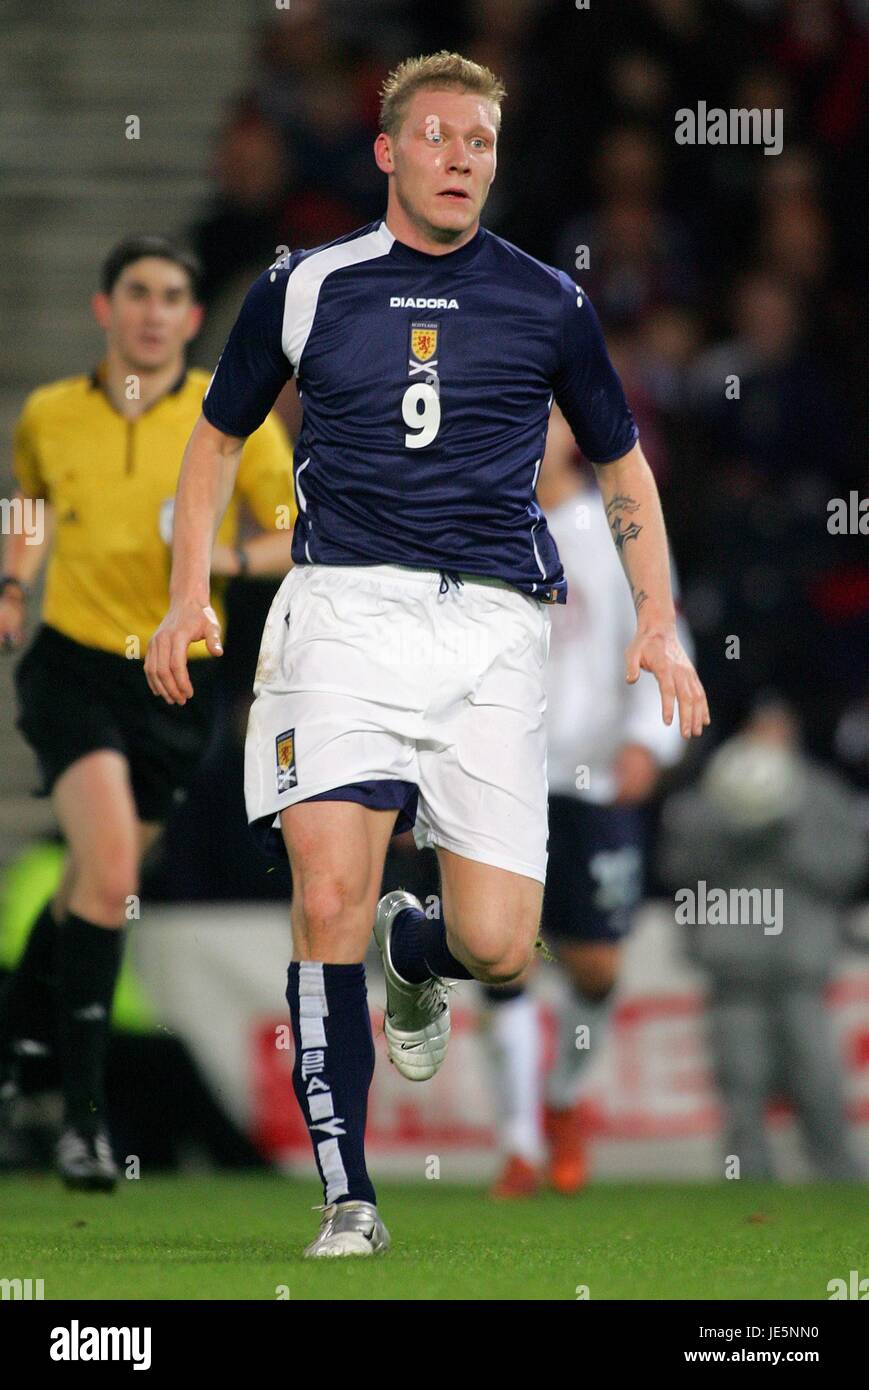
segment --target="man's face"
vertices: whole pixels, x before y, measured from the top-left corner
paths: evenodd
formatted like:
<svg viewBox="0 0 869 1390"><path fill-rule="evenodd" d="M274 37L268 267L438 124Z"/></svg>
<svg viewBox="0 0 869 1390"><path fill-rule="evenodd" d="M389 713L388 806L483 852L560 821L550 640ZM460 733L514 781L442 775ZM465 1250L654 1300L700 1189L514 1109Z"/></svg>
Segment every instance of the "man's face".
<svg viewBox="0 0 869 1390"><path fill-rule="evenodd" d="M182 267L157 257L144 257L124 267L109 296L101 293L94 296L94 312L109 341L131 367L147 371L158 370L175 359L198 330L202 317L202 309L194 303L189 277Z"/></svg>
<svg viewBox="0 0 869 1390"><path fill-rule="evenodd" d="M382 134L378 141L378 162L385 171L394 174L396 196L406 215L432 239L449 244L471 228L480 216L496 171L496 139L495 112L491 103L479 95L452 90L424 89L414 94L407 106L400 131L394 141Z"/></svg>

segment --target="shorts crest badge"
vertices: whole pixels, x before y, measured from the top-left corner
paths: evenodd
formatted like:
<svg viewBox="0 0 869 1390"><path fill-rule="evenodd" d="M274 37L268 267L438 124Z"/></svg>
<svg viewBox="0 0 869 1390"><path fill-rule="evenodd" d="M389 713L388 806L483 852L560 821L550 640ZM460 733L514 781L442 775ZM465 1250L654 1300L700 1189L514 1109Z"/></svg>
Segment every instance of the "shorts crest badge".
<svg viewBox="0 0 869 1390"><path fill-rule="evenodd" d="M276 745L277 793L281 794L298 785L298 781L295 758L294 739L295 730L291 729L277 736Z"/></svg>

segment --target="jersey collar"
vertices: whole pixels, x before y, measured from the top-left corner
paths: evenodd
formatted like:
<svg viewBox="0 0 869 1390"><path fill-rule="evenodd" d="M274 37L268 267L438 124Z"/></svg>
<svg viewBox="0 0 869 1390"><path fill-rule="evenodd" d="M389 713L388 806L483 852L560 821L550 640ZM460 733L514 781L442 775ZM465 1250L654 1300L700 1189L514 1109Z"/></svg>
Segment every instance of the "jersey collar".
<svg viewBox="0 0 869 1390"><path fill-rule="evenodd" d="M392 238L389 254L391 260L404 264L418 266L424 265L433 268L440 266L453 268L473 260L479 252L487 234L481 224L472 238L459 249L439 255L423 252L411 247L395 238L388 228L384 219L381 223L381 229Z"/></svg>

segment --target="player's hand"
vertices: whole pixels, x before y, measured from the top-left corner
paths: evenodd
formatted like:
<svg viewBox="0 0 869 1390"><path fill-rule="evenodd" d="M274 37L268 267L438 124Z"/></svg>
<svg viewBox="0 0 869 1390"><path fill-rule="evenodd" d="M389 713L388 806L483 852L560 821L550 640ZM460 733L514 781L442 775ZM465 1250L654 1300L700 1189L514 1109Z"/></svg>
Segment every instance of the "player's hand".
<svg viewBox="0 0 869 1390"><path fill-rule="evenodd" d="M615 805L632 805L644 802L653 792L658 776L658 763L653 753L646 746L636 743L625 743L620 749L613 764L616 783Z"/></svg>
<svg viewBox="0 0 869 1390"><path fill-rule="evenodd" d="M675 626L647 630L639 629L626 651L626 681L631 684L636 682L642 669L655 675L661 692L663 721L668 726L672 723L674 708L678 702L681 733L683 737L699 736L710 721L707 697L695 670L676 635Z"/></svg>
<svg viewBox="0 0 869 1390"><path fill-rule="evenodd" d="M23 593L11 584L0 596L0 650L11 652L21 645L24 631L26 611L26 601Z"/></svg>
<svg viewBox="0 0 869 1390"><path fill-rule="evenodd" d="M178 601L172 603L166 616L154 634L148 647L144 664L145 674L151 691L169 703L183 705L194 694L188 671L187 655L190 644L204 639L211 656L219 656L223 653L220 624L212 607L200 605L192 601Z"/></svg>

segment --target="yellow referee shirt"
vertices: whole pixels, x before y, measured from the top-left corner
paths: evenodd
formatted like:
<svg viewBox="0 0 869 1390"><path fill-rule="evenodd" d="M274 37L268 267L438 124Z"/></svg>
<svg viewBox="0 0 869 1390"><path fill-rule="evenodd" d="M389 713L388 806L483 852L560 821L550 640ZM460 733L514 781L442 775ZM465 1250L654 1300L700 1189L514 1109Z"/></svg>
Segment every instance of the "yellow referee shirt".
<svg viewBox="0 0 869 1390"><path fill-rule="evenodd" d="M47 572L42 620L81 644L124 655L142 655L169 606L172 510L182 456L201 409L210 374L188 369L174 387L134 421L126 420L113 406L100 385L99 370L91 376L72 377L37 389L27 399L15 432L13 467L20 488L27 496L44 498L55 510L55 534ZM286 529L295 523L291 449L283 425L272 415L245 441L234 493L216 538L220 544L236 544L240 499L245 501L263 529ZM224 586L218 579L211 600L223 624L220 595ZM190 658L208 655L204 642L190 646Z"/></svg>

